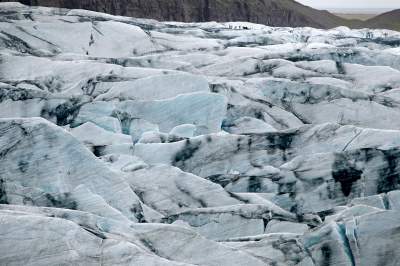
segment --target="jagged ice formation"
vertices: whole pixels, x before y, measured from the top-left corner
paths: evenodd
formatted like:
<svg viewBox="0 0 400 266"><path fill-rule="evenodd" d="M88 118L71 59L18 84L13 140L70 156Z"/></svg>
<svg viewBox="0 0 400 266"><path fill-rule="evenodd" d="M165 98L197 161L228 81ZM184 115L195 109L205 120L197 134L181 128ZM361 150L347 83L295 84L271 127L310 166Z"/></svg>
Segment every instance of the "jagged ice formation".
<svg viewBox="0 0 400 266"><path fill-rule="evenodd" d="M343 27L326 30L307 28L275 28L249 23L177 23L121 17L86 11L23 6L15 3L0 3L0 265L7 265L256 265L398 265L400 257L400 33L386 30L353 30Z"/></svg>

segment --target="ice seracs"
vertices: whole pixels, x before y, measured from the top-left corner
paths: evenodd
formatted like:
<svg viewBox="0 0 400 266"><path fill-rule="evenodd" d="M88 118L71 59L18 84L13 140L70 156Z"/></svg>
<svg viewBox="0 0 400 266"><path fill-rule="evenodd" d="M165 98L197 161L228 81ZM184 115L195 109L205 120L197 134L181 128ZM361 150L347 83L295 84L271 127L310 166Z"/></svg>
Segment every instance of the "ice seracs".
<svg viewBox="0 0 400 266"><path fill-rule="evenodd" d="M136 80L132 82L113 82L111 88L105 93L100 95L95 99L104 101L116 99L123 100L142 100L146 101L151 100L159 100L171 98L181 94L186 94L196 92L209 92L209 86L207 81L204 77L188 74L173 74L171 75L167 75L153 76Z"/></svg>
<svg viewBox="0 0 400 266"><path fill-rule="evenodd" d="M0 235L0 265L36 264L113 265L210 265L214 266L271 265L316 265L395 265L399 258L400 164L400 55L400 32L364 29L355 30L344 27L327 30L307 28L277 28L240 22L224 23L177 23L115 16L88 11L25 6L17 3L0 3Z"/></svg>

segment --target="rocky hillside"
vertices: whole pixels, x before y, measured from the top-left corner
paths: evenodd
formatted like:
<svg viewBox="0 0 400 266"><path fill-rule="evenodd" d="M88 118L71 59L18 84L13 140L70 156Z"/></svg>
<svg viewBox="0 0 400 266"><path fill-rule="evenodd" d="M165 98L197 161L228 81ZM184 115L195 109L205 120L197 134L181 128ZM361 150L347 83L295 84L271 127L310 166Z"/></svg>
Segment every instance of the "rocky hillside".
<svg viewBox="0 0 400 266"><path fill-rule="evenodd" d="M30 5L34 5L92 10L117 15L146 18L167 21L197 22L208 21L245 21L273 26L308 26L320 28L330 28L346 24L345 20L335 16L325 11L316 10L302 5L292 0L145 0L40 0L23 0L22 3Z"/></svg>
<svg viewBox="0 0 400 266"><path fill-rule="evenodd" d="M374 28L391 29L395 30L400 31L400 9L398 9L380 15L369 20L365 22L365 26L368 27Z"/></svg>

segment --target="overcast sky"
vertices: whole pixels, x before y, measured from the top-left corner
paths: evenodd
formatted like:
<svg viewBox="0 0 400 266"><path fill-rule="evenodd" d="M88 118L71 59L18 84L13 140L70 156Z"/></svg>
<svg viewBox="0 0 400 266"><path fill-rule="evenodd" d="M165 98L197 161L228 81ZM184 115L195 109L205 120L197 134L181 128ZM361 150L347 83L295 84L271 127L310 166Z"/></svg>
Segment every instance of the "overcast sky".
<svg viewBox="0 0 400 266"><path fill-rule="evenodd" d="M400 0L297 0L297 1L309 6L317 8L355 8L359 9L376 8L400 8Z"/></svg>

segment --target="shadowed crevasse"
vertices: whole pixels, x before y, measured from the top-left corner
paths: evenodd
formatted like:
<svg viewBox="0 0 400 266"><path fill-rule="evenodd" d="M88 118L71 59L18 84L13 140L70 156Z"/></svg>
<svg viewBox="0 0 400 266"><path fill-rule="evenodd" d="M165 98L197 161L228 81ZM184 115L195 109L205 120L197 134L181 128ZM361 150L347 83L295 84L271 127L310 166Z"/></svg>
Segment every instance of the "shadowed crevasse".
<svg viewBox="0 0 400 266"><path fill-rule="evenodd" d="M339 182L341 185L341 189L344 195L347 197L349 196L352 190L353 183L360 179L363 172L359 170L349 162L345 155L341 154L336 154L336 157L332 167L333 171L332 170L332 175L335 181L335 182Z"/></svg>

